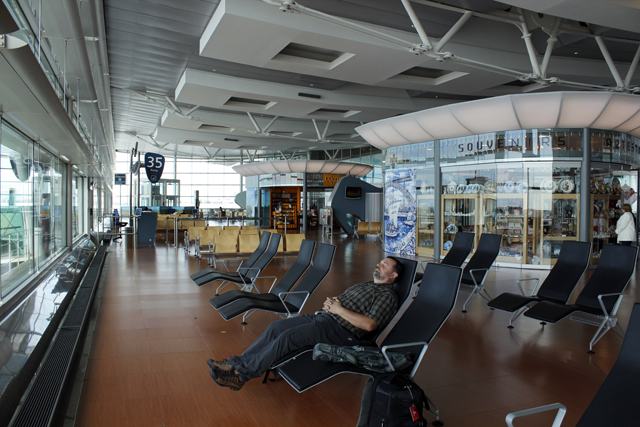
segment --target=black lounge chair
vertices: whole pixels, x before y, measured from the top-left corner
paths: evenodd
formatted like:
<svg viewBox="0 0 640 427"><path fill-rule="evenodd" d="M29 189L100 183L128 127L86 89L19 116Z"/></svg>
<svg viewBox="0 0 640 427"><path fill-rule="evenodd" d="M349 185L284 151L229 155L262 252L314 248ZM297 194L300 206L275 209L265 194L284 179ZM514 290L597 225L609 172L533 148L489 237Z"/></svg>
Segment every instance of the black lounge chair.
<svg viewBox="0 0 640 427"><path fill-rule="evenodd" d="M626 287L634 271L638 254L638 247L611 245L604 245L598 266L577 298L574 304L564 304L547 301L540 302L526 311L524 315L541 321L543 325L547 323L555 323L570 315L572 320L599 326L589 345L589 353L593 353L593 346L611 329L623 338L624 332L618 323L616 315L622 299L622 293Z"/></svg>
<svg viewBox="0 0 640 427"><path fill-rule="evenodd" d="M432 263L427 265L423 281L414 300L382 342L381 347L384 354L388 350L400 349L404 352L412 352L418 355L413 365L407 369L407 373L411 379L417 370L424 355L430 343L452 311L454 307L462 273L461 268ZM277 368L280 374L297 392L302 392L339 374L346 372L372 376L373 372L351 364L319 361L313 361L311 352L307 352ZM436 406L430 401L434 413L439 421L439 412Z"/></svg>
<svg viewBox="0 0 640 427"><path fill-rule="evenodd" d="M318 247L313 266L308 271L293 291L276 294L260 294L258 299L241 299L230 303L222 307L219 311L220 315L227 321L232 319L245 312L242 323L246 323L246 318L252 314L255 310L260 310L274 312L286 317L293 317L298 315L311 294L316 290L319 285L328 273L331 267L336 248L334 245L321 243Z"/></svg>
<svg viewBox="0 0 640 427"><path fill-rule="evenodd" d="M483 233L480 238L476 251L464 269L461 283L460 290L469 291L470 295L464 303L462 312L466 313L466 307L480 295L488 301L492 299L484 287L484 282L490 269L498 255L500 250L502 235Z"/></svg>
<svg viewBox="0 0 640 427"><path fill-rule="evenodd" d="M559 258L538 290L537 294L533 295L539 283L539 278L521 279L516 282L522 294L504 293L487 303L492 308L514 313L510 319L508 328L513 328L512 323L529 308L540 301L551 301L556 303L565 304L588 267L591 253L591 242L563 241ZM520 283L535 280L535 285L530 295L526 295Z"/></svg>
<svg viewBox="0 0 640 427"><path fill-rule="evenodd" d="M255 294L240 290L231 290L210 300L210 303L216 310L234 301L245 298L259 300L263 299L270 293L277 296L280 292L289 292L295 285L309 268L312 264L312 258L316 245L315 241L305 239L302 242L296 260L276 285L272 285L267 294ZM262 277L263 279L268 277Z"/></svg>
<svg viewBox="0 0 640 427"><path fill-rule="evenodd" d="M393 285L393 289L398 298L398 307L400 308L410 296L415 283L419 284L414 279L416 275L418 263L417 261L399 257L390 257L403 265L403 274ZM303 353L313 350L313 346L309 346L297 350L277 361L273 365L265 374L264 382L268 381L270 372L277 372L277 367L285 363ZM374 345L383 332L389 328L394 324L395 316L385 329L378 329L368 334L362 341L362 345ZM400 314L399 312L396 317Z"/></svg>
<svg viewBox="0 0 640 427"><path fill-rule="evenodd" d="M240 286L242 290L250 292L255 288L255 282L261 272L271 261L276 255L281 238L281 234L272 234L267 249L253 265L252 267L242 266L238 268L238 272L230 273L217 272L208 274L195 280L196 284L200 286L216 281L224 281L216 290L216 294L230 283L234 283Z"/></svg>
<svg viewBox="0 0 640 427"><path fill-rule="evenodd" d="M244 267L248 268L252 267L255 263L265 251L267 249L270 237L270 233L264 232L260 239L258 247L256 249L249 257L246 261L240 260L240 264L236 270L236 274L239 268L244 265ZM228 274L229 271L225 272L211 268L207 268L189 276L194 282L198 279L205 276L209 274L216 273ZM222 261L226 268L226 260L222 260Z"/></svg>
<svg viewBox="0 0 640 427"><path fill-rule="evenodd" d="M576 425L576 427L600 427L605 426L628 427L637 427L640 419L640 406L637 401L637 397L640 393L640 381L638 381L638 372L640 372L640 313L640 303L635 303L628 326L627 334L624 339L620 353L614 365L602 385ZM566 407L558 403L508 414L506 420L508 426L513 427L513 420L518 417L558 409L559 413L554 421L553 427L559 427L566 412Z"/></svg>
<svg viewBox="0 0 640 427"><path fill-rule="evenodd" d="M460 232L455 234L455 238L452 246L445 257L441 260L440 264L448 265L458 267L462 266L473 248L475 233L465 232ZM422 279L423 273L417 273L415 280L418 281ZM421 261L420 264L424 272L427 261Z"/></svg>

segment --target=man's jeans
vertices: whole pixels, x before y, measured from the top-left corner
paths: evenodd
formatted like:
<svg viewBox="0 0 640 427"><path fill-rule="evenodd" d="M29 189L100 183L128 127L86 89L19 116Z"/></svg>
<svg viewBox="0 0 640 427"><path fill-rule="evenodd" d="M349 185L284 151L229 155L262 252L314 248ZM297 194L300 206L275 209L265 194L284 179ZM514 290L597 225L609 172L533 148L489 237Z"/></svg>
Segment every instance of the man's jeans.
<svg viewBox="0 0 640 427"><path fill-rule="evenodd" d="M277 361L296 350L319 343L327 343L339 345L358 345L358 340L326 313L316 315L303 315L273 322L261 336L240 356L233 356L228 359L229 363L239 372L241 381L245 381L249 379L259 377Z"/></svg>

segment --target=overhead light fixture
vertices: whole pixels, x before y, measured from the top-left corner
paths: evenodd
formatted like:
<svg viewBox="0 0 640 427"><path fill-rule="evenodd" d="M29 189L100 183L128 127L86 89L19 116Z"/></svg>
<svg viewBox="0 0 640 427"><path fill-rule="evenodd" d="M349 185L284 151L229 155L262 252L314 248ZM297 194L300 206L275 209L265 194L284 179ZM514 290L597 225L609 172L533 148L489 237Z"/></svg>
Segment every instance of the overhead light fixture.
<svg viewBox="0 0 640 427"><path fill-rule="evenodd" d="M63 155L61 155L60 158L66 162L69 162L69 158Z"/></svg>

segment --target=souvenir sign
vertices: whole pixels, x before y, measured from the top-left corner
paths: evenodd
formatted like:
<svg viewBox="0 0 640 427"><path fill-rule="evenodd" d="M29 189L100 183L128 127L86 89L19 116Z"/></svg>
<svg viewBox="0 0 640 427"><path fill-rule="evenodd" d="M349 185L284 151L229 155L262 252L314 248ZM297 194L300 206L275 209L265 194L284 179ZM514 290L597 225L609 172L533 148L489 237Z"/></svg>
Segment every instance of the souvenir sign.
<svg viewBox="0 0 640 427"><path fill-rule="evenodd" d="M157 183L161 178L165 163L165 159L163 155L152 153L145 153L145 163L146 173L148 178L151 183Z"/></svg>

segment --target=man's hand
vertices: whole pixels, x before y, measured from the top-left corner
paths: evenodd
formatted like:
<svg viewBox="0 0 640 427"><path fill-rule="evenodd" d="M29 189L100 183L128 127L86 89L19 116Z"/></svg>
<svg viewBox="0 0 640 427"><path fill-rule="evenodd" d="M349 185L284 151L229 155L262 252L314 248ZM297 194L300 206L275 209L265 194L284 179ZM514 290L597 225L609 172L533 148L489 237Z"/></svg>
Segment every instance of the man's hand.
<svg viewBox="0 0 640 427"><path fill-rule="evenodd" d="M340 310L343 308L342 304L337 297L328 297L325 301L323 305L323 310L328 313L331 313L339 315Z"/></svg>
<svg viewBox="0 0 640 427"><path fill-rule="evenodd" d="M373 331L378 328L378 324L370 318L364 315L356 313L345 308L343 306L337 297L328 297L323 304L323 310L328 313L332 313L341 317L353 325L361 329L368 331Z"/></svg>

